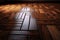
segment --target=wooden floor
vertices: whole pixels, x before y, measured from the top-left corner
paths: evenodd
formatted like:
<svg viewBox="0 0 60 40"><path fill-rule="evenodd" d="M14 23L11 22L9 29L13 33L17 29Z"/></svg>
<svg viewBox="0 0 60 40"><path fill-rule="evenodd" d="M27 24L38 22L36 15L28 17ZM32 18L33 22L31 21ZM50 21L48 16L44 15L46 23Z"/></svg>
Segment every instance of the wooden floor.
<svg viewBox="0 0 60 40"><path fill-rule="evenodd" d="M25 3L23 4L14 4L0 5L0 40L60 40L60 7L59 9L60 5L59 7L60 4L54 3L47 3L49 4L45 3L46 4L42 3L38 4L39 3L27 3L29 4Z"/></svg>

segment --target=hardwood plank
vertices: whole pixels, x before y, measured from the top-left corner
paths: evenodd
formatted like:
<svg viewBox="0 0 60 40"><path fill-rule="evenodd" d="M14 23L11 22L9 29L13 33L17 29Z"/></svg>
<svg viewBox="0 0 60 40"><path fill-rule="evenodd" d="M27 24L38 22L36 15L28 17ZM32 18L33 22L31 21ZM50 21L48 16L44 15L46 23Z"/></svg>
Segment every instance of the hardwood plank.
<svg viewBox="0 0 60 40"><path fill-rule="evenodd" d="M30 23L29 30L37 30L36 20L32 17L31 16Z"/></svg>
<svg viewBox="0 0 60 40"><path fill-rule="evenodd" d="M22 26L21 30L28 30L29 24L29 17L31 17L26 15L25 19Z"/></svg>
<svg viewBox="0 0 60 40"><path fill-rule="evenodd" d="M9 40L23 40L28 39L26 37L28 36L20 35L10 35Z"/></svg>
<svg viewBox="0 0 60 40"><path fill-rule="evenodd" d="M15 35L13 34L17 35L15 34L20 35L28 35L30 33L27 31L13 31L9 34L12 35L10 34Z"/></svg>
<svg viewBox="0 0 60 40"><path fill-rule="evenodd" d="M60 40L60 36L59 32L54 25L48 25L47 27L52 36L54 40Z"/></svg>

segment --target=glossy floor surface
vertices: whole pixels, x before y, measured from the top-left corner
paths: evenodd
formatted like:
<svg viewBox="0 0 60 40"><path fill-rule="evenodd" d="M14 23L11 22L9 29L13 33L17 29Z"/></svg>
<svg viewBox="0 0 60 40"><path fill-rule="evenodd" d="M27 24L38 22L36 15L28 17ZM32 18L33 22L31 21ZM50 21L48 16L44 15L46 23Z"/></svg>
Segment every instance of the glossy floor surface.
<svg viewBox="0 0 60 40"><path fill-rule="evenodd" d="M60 5L60 4L54 3L24 3L22 4L12 4L0 5L0 40L59 40L60 38L59 39L60 35L60 7L59 9Z"/></svg>

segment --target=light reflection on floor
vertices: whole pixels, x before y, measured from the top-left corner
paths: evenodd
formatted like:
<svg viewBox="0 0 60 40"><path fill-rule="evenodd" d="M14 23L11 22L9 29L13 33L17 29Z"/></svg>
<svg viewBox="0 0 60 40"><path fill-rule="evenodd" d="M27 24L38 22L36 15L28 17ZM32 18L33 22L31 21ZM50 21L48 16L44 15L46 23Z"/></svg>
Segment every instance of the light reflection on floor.
<svg viewBox="0 0 60 40"><path fill-rule="evenodd" d="M14 35L12 36L12 35L10 35L10 38L9 38L11 40L11 39L19 39L19 40L23 40L26 39L27 36L26 35L28 35L28 34L31 35L31 32L26 30L31 30L32 31L32 30L37 30L36 21L35 18L32 17L32 12L33 12L29 7L25 7L21 9L18 13L16 14L15 19L17 24L15 24L15 27L12 29L15 30L15 31L12 31L10 34L19 34L20 36L15 36ZM25 36L23 36L23 37L21 36L22 33L24 35L25 34ZM18 30L16 31L16 30ZM32 12L31 11L32 11ZM24 31L23 31L24 30Z"/></svg>
<svg viewBox="0 0 60 40"><path fill-rule="evenodd" d="M41 31L39 31L41 33L41 31L42 31L43 34L39 36L43 36L43 39L46 40L46 39L48 40L51 39L52 40L50 37L50 35L49 34L50 32L48 33L48 31L51 31L52 35L53 35L53 39L57 39L58 40L59 39L59 36L58 35L60 35L59 32L60 31L60 25L59 24L60 24L60 16L59 13L60 13L60 9L59 9L59 6L60 4L59 5L57 4L55 5L55 3L54 4L51 4L49 3L48 4L46 3L46 4L42 3L40 4L33 3L33 4L31 3L31 4L25 4L23 3L23 4L8 4L8 5L0 5L0 19L1 21L0 21L0 25L2 27L2 29L0 28L1 30L0 31L2 31L0 34L0 38L2 36L2 39L4 39L6 37L4 36L4 38L3 37L2 35L4 35L9 32L5 32L5 29L7 31L11 29L12 29L12 27L15 27L13 28L12 33L17 34L21 33L21 34L26 33L29 34L29 33L32 34L31 32L27 32L27 30L29 29L29 30L35 30L36 27L36 23L37 23L39 30L41 30ZM20 37L18 37L18 35L16 35L14 36L12 35L11 37L13 37L16 38L17 36L19 39ZM28 22L30 21L30 25L28 29ZM51 27L50 29L50 27L52 23L53 28ZM30 8L34 9L34 12ZM54 29L54 33L53 30L51 30L51 28ZM22 32L20 32L20 30L23 31L23 33ZM36 38L34 34L34 38ZM32 17L32 14L33 14L33 17ZM36 21L35 21L35 18L36 18ZM23 24L23 27L22 27L22 24ZM34 33L37 33L37 32L34 32ZM41 25L42 23L43 25ZM48 25L48 27L46 27ZM47 28L46 30L45 28ZM57 31L56 29L58 29ZM2 30L4 30L3 32ZM55 35L57 36L55 37ZM35 17L35 18L32 18ZM15 16L15 15L17 15ZM25 20L23 21L23 20ZM14 24L16 24L14 25ZM57 27L55 28L55 27ZM47 31L47 30L49 30ZM28 7L27 6L28 6ZM18 11L19 11L19 12ZM18 12L18 13L17 12ZM32 12L33 12L33 13ZM17 13L17 14L16 14ZM14 19L15 18L15 19ZM31 19L30 19L31 18ZM30 20L29 20L30 19ZM52 19L52 20L51 19ZM50 21L51 20L51 21ZM37 22L36 21L37 21ZM2 25L1 25L2 24ZM46 25L45 25L46 24ZM56 25L55 25L56 24ZM35 25L35 26L34 26ZM9 31L10 32L10 31ZM19 35L20 36L20 35ZM23 36L22 36L23 37ZM26 37L26 36L25 36ZM37 39L38 39L38 38Z"/></svg>

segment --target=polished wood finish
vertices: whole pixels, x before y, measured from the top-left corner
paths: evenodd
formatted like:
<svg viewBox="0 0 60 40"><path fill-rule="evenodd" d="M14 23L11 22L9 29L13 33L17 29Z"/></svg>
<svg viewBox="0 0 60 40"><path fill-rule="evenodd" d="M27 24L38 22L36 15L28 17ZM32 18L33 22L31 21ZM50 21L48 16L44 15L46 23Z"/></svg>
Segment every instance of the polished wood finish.
<svg viewBox="0 0 60 40"><path fill-rule="evenodd" d="M59 19L60 15L60 9L57 8L59 8L58 5L60 5L60 4L55 4L57 3L53 4L55 3L47 3L49 4L45 3L46 4L41 3L37 4L39 3L27 3L29 4L25 3L26 4L14 4L0 5L0 39L3 40L60 40L59 36L60 38L60 17Z"/></svg>

